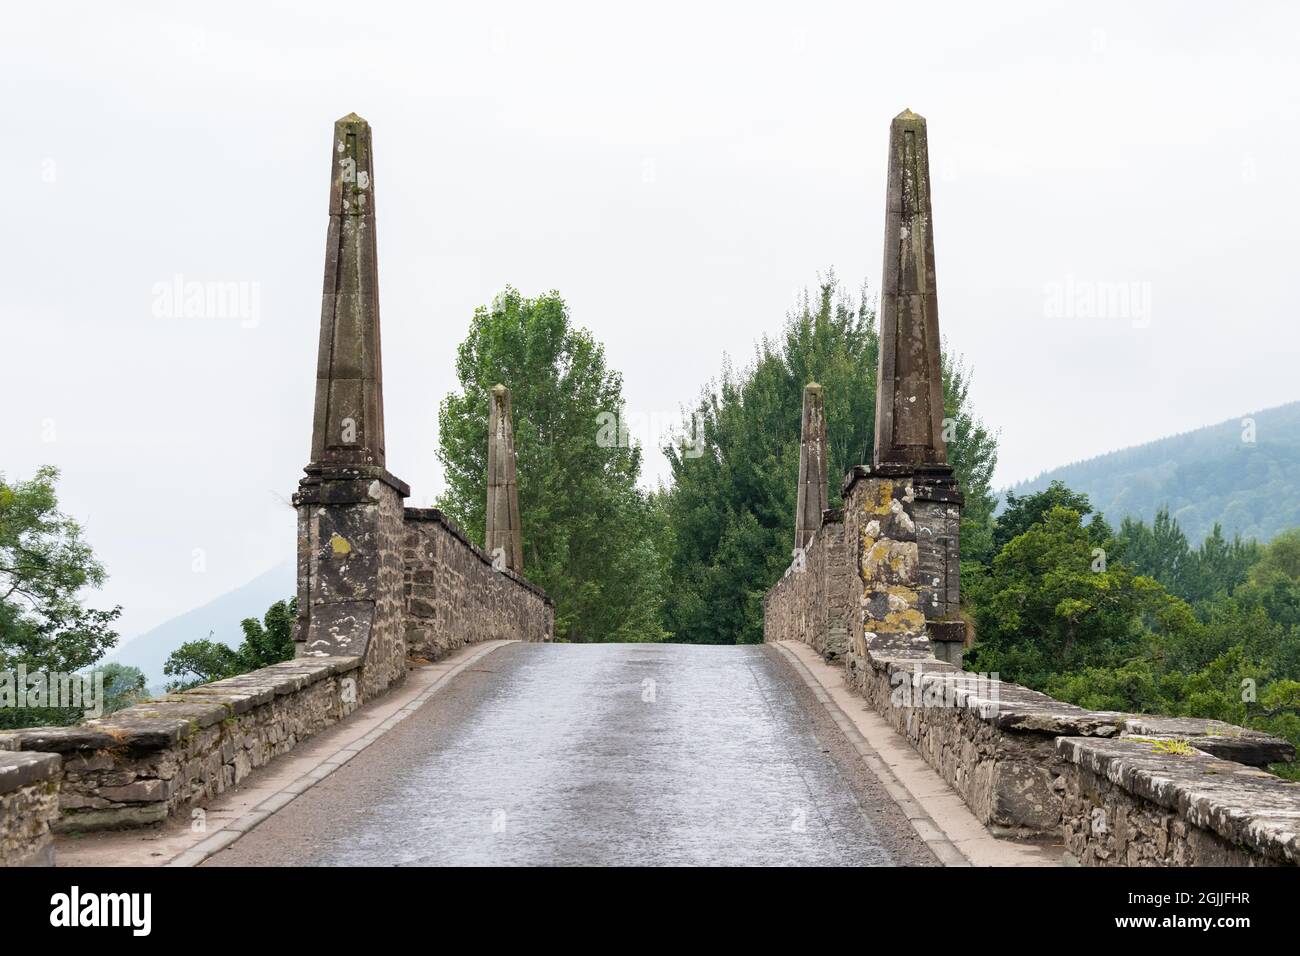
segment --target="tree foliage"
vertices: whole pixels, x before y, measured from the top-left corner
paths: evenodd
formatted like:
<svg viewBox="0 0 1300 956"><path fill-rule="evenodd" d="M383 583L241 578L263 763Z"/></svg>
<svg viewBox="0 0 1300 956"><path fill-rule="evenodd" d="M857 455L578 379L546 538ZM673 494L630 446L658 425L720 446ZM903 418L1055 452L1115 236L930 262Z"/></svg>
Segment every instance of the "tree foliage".
<svg viewBox="0 0 1300 956"><path fill-rule="evenodd" d="M255 618L246 618L240 623L244 638L238 648L233 648L210 637L184 643L170 655L164 666L164 675L174 679L168 683L168 691L178 691L251 671L290 659L294 656L293 627L297 612L297 597L286 601L280 601L271 605L260 622Z"/></svg>
<svg viewBox="0 0 1300 956"><path fill-rule="evenodd" d="M1300 532L1283 532L1265 547L1237 538L1228 542L1217 524L1200 545L1191 547L1177 520L1161 507L1152 525L1126 518L1116 536L1084 495L1055 482L1036 494L1008 495L1008 506L994 527L995 557L971 573L963 569L964 602L976 623L977 644L967 659L968 669L991 672L1092 709L1211 718L1265 730L1300 744ZM1292 766L1274 768L1290 777L1300 775Z"/></svg>
<svg viewBox="0 0 1300 956"><path fill-rule="evenodd" d="M0 667L10 668L22 661L27 667L70 672L90 665L115 644L118 635L108 627L120 615L120 607L104 611L85 608L81 597L83 589L101 587L107 575L82 536L78 523L58 510L56 487L58 470L48 466L41 468L31 480L9 484L0 474Z"/></svg>
<svg viewBox="0 0 1300 956"><path fill-rule="evenodd" d="M15 670L22 664L28 672L73 673L91 665L116 643L118 634L111 628L121 609L98 610L84 606L84 591L101 587L107 577L76 521L59 511L56 488L59 472L50 466L40 468L30 480L9 483L0 474L0 670ZM11 708L0 714L0 726L25 726L68 723L81 718L81 711L46 708Z"/></svg>
<svg viewBox="0 0 1300 956"><path fill-rule="evenodd" d="M787 317L781 336L761 339L751 364L742 370L725 365L720 379L706 387L684 420L683 431L698 442L666 447L673 481L661 504L674 539L664 611L665 628L676 640L694 643L759 642L762 638L762 596L790 564L796 499L803 387L814 380L822 385L825 402L830 507L841 504L840 478L854 465L870 461L873 449L878 341L874 313L863 296L846 295L832 274ZM996 440L972 415L968 399L969 376L961 364L944 357L945 414L957 424L947 450L968 500L963 522L963 555L988 549L993 501L988 488L996 457Z"/></svg>
<svg viewBox="0 0 1300 956"><path fill-rule="evenodd" d="M484 541L487 479L486 453L490 388L501 382L511 390L525 574L556 600L556 638L573 641L636 641L660 639L659 611L665 530L656 520L657 510L651 496L638 489L642 450L622 426L626 415L621 375L607 367L603 348L586 329L574 326L563 299L555 291L530 300L509 287L488 307L477 308L455 362L461 390L447 395L440 404L438 457L444 468L446 488L437 505L474 540Z"/></svg>
<svg viewBox="0 0 1300 956"><path fill-rule="evenodd" d="M97 669L103 675L105 699L104 704L104 712L108 714L148 699L145 674L140 668L115 662L111 662Z"/></svg>

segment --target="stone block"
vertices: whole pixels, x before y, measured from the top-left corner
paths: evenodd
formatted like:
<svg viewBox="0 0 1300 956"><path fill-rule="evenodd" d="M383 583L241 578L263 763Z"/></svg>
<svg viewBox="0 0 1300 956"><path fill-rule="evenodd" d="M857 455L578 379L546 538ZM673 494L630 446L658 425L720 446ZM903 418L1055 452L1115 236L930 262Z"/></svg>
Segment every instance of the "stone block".
<svg viewBox="0 0 1300 956"><path fill-rule="evenodd" d="M141 803L167 801L175 791L175 780L145 779L121 786L100 787L98 792L101 797L114 802L129 803Z"/></svg>

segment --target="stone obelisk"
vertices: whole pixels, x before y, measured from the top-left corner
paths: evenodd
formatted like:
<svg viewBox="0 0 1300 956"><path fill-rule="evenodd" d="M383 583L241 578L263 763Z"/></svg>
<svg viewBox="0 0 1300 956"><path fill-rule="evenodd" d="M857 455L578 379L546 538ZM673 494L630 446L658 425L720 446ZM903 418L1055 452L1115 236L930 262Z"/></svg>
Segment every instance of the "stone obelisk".
<svg viewBox="0 0 1300 956"><path fill-rule="evenodd" d="M499 383L491 391L490 396L486 530L486 550L493 560L522 575L523 566L521 525L519 512L515 453L512 427L510 390Z"/></svg>
<svg viewBox="0 0 1300 956"><path fill-rule="evenodd" d="M907 109L891 122L882 279L879 313L880 339L873 465L944 465L947 461L943 432L944 416L926 121Z"/></svg>
<svg viewBox="0 0 1300 956"><path fill-rule="evenodd" d="M822 513L828 505L826 450L826 429L823 392L820 384L810 383L804 387L801 429L801 438L796 513L795 547L802 550L821 527Z"/></svg>
<svg viewBox="0 0 1300 956"><path fill-rule="evenodd" d="M854 642L854 653L862 658L868 650L880 657L936 658L960 664L965 627L959 616L959 530L962 495L947 460L926 120L907 109L893 119L890 130L883 266L879 314L880 344L875 415L875 440L871 468L854 468L844 486L846 522L850 525L862 584L860 641Z"/></svg>
<svg viewBox="0 0 1300 956"><path fill-rule="evenodd" d="M301 656L360 656L363 660L361 699L371 695L405 676L405 646L402 628L403 565L400 553L404 502L410 487L387 472L385 464L379 305L372 143L369 123L353 113L336 122L332 139L329 211L310 462L293 501L298 511L298 619L295 634Z"/></svg>
<svg viewBox="0 0 1300 956"><path fill-rule="evenodd" d="M364 465L384 467L385 458L373 164L369 123L352 113L335 123L335 130L321 316L311 463L307 470L333 465Z"/></svg>

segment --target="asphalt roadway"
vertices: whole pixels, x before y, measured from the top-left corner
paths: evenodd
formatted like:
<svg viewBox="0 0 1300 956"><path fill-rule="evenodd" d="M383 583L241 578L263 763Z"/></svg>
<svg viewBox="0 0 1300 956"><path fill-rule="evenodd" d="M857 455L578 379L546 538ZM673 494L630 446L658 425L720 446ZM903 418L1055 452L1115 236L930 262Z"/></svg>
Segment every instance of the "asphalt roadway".
<svg viewBox="0 0 1300 956"><path fill-rule="evenodd" d="M656 644L521 644L502 646L457 676L418 711L351 761L204 864L208 866L279 865L716 865L857 866L936 865L935 858L799 677L771 647Z"/></svg>

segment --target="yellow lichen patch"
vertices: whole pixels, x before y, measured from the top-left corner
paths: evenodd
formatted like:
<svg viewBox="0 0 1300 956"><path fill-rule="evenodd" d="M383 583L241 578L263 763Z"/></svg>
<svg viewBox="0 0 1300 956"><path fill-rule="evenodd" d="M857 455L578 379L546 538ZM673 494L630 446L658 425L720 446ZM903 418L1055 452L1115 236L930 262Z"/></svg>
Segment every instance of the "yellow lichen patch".
<svg viewBox="0 0 1300 956"><path fill-rule="evenodd" d="M864 510L869 513L885 516L890 515L893 501L893 486L886 482L878 482L870 489L873 493L871 497L867 499L864 505Z"/></svg>
<svg viewBox="0 0 1300 956"><path fill-rule="evenodd" d="M925 629L925 616L919 605L919 596L913 589L901 586L893 586L886 589L888 609L883 620L874 623L878 631L892 634L919 633Z"/></svg>
<svg viewBox="0 0 1300 956"><path fill-rule="evenodd" d="M870 581L891 580L906 580L911 576L918 560L918 550L915 542L899 542L885 539L873 543L864 552L862 563L862 571L865 578Z"/></svg>
<svg viewBox="0 0 1300 956"><path fill-rule="evenodd" d="M335 556L345 556L351 552L352 547L347 540L336 532L331 535L329 543Z"/></svg>

